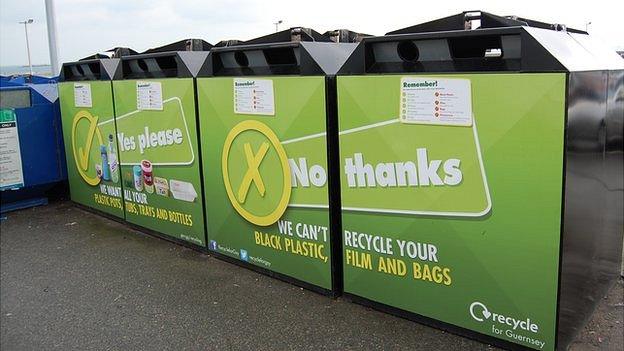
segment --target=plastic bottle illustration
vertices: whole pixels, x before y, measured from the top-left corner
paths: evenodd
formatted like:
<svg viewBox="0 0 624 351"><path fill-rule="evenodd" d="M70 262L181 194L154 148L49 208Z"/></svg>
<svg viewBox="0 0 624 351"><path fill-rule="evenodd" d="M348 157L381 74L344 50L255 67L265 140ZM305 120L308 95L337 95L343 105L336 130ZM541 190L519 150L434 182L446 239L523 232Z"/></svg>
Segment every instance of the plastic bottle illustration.
<svg viewBox="0 0 624 351"><path fill-rule="evenodd" d="M142 191L143 189L143 176L141 168L142 167L138 165L134 165L136 166L133 166L133 170L134 186L137 191Z"/></svg>
<svg viewBox="0 0 624 351"><path fill-rule="evenodd" d="M117 183L119 180L119 167L114 143L112 134L109 134L108 157L109 166L110 170L110 175L113 183Z"/></svg>
<svg viewBox="0 0 624 351"><path fill-rule="evenodd" d="M110 169L108 160L107 149L105 145L100 145L100 150L102 161L102 166L101 164L102 170L102 179L108 182L111 178L110 177Z"/></svg>

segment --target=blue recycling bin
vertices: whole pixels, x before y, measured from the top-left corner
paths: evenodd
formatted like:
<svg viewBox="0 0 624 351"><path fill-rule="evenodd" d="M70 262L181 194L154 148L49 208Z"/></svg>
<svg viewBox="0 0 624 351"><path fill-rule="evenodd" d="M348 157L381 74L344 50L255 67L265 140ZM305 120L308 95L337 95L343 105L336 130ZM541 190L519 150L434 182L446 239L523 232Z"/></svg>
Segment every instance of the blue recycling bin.
<svg viewBox="0 0 624 351"><path fill-rule="evenodd" d="M52 194L62 194L67 177L62 136L57 86L55 78L35 77L24 78L0 77L0 155L0 186L1 196L0 209L1 213L32 206L46 204L48 196Z"/></svg>

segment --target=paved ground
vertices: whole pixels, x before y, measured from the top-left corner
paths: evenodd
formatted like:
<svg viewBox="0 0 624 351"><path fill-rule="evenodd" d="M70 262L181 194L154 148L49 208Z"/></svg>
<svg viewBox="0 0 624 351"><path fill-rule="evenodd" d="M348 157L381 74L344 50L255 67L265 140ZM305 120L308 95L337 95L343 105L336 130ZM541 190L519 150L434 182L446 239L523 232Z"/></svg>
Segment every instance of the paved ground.
<svg viewBox="0 0 624 351"><path fill-rule="evenodd" d="M0 349L5 350L285 350L293 349L324 350L494 350L493 347L369 309L341 299L333 300L180 246L136 232L117 223L83 211L65 201L44 207L11 213L1 223ZM573 350L622 350L622 284L621 280L603 302L591 322L573 346Z"/></svg>

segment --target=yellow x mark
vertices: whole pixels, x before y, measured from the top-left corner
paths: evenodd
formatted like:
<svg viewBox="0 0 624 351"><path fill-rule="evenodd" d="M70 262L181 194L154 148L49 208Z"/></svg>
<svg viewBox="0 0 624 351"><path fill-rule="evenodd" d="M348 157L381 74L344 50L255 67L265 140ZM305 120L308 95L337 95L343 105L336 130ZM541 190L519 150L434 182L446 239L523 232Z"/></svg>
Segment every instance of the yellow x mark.
<svg viewBox="0 0 624 351"><path fill-rule="evenodd" d="M250 143L244 143L244 150L248 168L238 190L238 200L241 204L245 202L251 183L253 182L263 198L265 194L265 187L259 171L259 167L269 148L269 144L264 141L257 152L254 156Z"/></svg>

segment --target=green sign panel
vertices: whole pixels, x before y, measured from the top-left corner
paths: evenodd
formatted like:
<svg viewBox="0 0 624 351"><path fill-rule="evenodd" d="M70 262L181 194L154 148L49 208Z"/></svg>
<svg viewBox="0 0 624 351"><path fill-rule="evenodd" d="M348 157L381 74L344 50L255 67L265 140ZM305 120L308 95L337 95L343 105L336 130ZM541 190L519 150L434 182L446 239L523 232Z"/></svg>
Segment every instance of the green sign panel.
<svg viewBox="0 0 624 351"><path fill-rule="evenodd" d="M115 99L116 121L120 155L121 175L124 185L124 196L126 219L130 222L172 237L190 242L197 245L205 246L204 219L202 205L202 198L194 98L193 79L137 80L113 81Z"/></svg>
<svg viewBox="0 0 624 351"><path fill-rule="evenodd" d="M59 84L59 92L63 131L71 199L77 203L123 218L124 216L119 164L119 157L114 120L113 101L111 83L102 81L92 81L90 82L64 82Z"/></svg>
<svg viewBox="0 0 624 351"><path fill-rule="evenodd" d="M555 339L563 167L565 74L476 74L447 76L387 75L339 77L337 82L339 111L343 242L344 291L348 293L538 350L553 350Z"/></svg>
<svg viewBox="0 0 624 351"><path fill-rule="evenodd" d="M247 78L212 78L198 79L198 98L200 102L200 118L209 248L220 253L331 290L331 257L328 204L325 87L325 77L251 77Z"/></svg>

